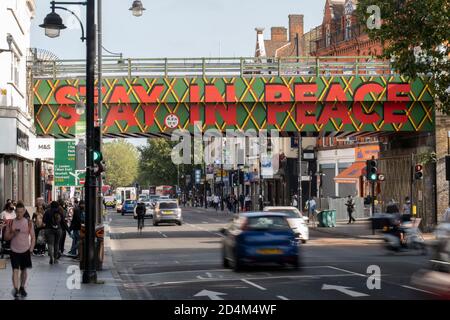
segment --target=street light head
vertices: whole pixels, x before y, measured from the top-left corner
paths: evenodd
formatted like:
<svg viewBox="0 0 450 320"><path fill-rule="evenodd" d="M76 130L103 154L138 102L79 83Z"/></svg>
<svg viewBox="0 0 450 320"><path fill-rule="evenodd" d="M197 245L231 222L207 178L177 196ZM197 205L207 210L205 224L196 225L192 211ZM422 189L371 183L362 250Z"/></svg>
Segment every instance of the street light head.
<svg viewBox="0 0 450 320"><path fill-rule="evenodd" d="M128 10L132 11L132 14L137 17L141 16L143 15L143 11L146 10L143 6L142 2L140 0L137 0L133 1L132 7Z"/></svg>
<svg viewBox="0 0 450 320"><path fill-rule="evenodd" d="M45 28L45 35L51 38L55 38L59 36L60 34L60 30L66 29L66 27L63 23L62 18L55 12L53 11L47 15L44 20L43 24L39 25L41 28Z"/></svg>
<svg viewBox="0 0 450 320"><path fill-rule="evenodd" d="M85 104L79 101L78 101L75 106L76 112L79 116L80 115L84 114L86 108Z"/></svg>

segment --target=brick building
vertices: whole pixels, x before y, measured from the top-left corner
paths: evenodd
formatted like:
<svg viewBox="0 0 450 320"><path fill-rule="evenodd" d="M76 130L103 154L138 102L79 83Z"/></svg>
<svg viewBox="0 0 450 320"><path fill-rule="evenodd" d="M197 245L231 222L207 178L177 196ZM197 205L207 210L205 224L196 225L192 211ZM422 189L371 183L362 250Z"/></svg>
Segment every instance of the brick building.
<svg viewBox="0 0 450 320"><path fill-rule="evenodd" d="M371 40L367 34L363 30L363 26L359 25L355 13L357 0L327 0L325 4L323 21L321 27L321 36L316 42L316 49L312 54L319 56L376 56L382 52L382 46L379 41Z"/></svg>

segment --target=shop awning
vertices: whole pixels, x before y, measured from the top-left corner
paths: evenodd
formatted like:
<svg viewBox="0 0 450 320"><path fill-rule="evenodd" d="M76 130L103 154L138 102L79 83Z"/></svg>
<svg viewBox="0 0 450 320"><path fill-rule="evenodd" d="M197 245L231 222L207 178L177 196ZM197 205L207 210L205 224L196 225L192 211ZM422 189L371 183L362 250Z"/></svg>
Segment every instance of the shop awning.
<svg viewBox="0 0 450 320"><path fill-rule="evenodd" d="M356 162L351 165L351 166L347 168L334 178L335 182L340 183L355 183L359 182L360 177L363 173L363 169L365 169L366 163L364 162Z"/></svg>

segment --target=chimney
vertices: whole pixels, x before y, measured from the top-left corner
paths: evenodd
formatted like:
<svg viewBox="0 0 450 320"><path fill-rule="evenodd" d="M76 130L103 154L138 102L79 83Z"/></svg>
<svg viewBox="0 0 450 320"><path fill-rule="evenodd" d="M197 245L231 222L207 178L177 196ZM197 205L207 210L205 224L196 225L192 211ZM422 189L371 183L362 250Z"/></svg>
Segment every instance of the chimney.
<svg viewBox="0 0 450 320"><path fill-rule="evenodd" d="M255 28L255 30L257 33L257 37L255 53L255 57L265 57L266 55L264 39L264 33L263 35L264 29L265 28Z"/></svg>
<svg viewBox="0 0 450 320"><path fill-rule="evenodd" d="M294 42L296 37L296 33L299 37L299 43L301 43L301 37L303 36L304 30L304 15L293 14L288 16L289 18L289 42Z"/></svg>
<svg viewBox="0 0 450 320"><path fill-rule="evenodd" d="M271 40L274 41L287 42L287 29L284 27L272 27L271 30Z"/></svg>

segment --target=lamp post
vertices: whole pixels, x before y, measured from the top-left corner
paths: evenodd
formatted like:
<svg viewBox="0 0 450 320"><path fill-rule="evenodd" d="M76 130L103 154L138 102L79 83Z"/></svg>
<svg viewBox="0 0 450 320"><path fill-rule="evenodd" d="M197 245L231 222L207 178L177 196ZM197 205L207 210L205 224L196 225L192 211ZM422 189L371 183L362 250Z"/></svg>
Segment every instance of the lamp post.
<svg viewBox="0 0 450 320"><path fill-rule="evenodd" d="M95 145L95 139L99 139L95 134L94 112L95 104L94 100L95 82L96 37L95 14L95 0L88 0L84 2L63 2L51 1L51 12L45 17L44 22L39 26L45 29L45 35L51 38L55 38L60 35L60 31L66 29L61 17L56 13L56 9L67 11L71 13L80 23L82 34L81 40L86 42L86 150L86 168L85 197L86 219L85 228L84 259L83 274L82 279L83 283L97 283L97 276L95 264L95 249L96 195L97 182L93 171L94 167L94 157L93 153ZM56 6L59 5L77 5L86 6L86 37L83 24L78 16L72 11L64 7ZM143 8L141 2L141 10Z"/></svg>

